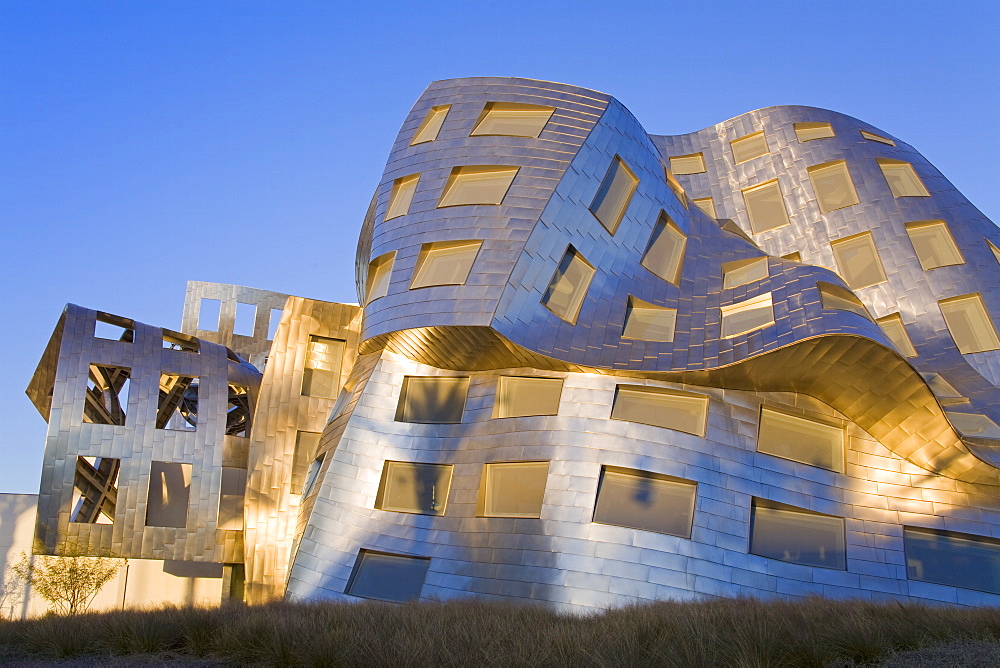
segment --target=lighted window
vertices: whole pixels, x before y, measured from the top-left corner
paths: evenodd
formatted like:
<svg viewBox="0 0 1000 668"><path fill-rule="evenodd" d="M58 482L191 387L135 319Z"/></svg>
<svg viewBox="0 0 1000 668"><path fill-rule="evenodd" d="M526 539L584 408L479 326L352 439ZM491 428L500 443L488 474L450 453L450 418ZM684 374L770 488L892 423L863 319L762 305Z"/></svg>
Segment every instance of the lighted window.
<svg viewBox="0 0 1000 668"><path fill-rule="evenodd" d="M435 106L430 109L418 128L410 145L414 145L435 140L436 139L448 113L451 105L445 105L441 106Z"/></svg>
<svg viewBox="0 0 1000 668"><path fill-rule="evenodd" d="M218 519L218 528L224 530L244 530L244 498L247 480L247 470L233 467L222 467L219 514Z"/></svg>
<svg viewBox="0 0 1000 668"><path fill-rule="evenodd" d="M736 164L742 163L767 154L770 152L764 132L762 131L740 138L731 142L731 147Z"/></svg>
<svg viewBox="0 0 1000 668"><path fill-rule="evenodd" d="M702 152L694 154L679 156L674 156L669 158L669 167L671 172L676 175L686 175L706 172L706 168Z"/></svg>
<svg viewBox="0 0 1000 668"><path fill-rule="evenodd" d="M446 465L393 461L385 461L379 488L375 502L375 509L397 512L430 515L444 515L452 478L453 466Z"/></svg>
<svg viewBox="0 0 1000 668"><path fill-rule="evenodd" d="M336 398L340 388L342 365L343 358L346 348L346 341L318 336L310 336L306 353L301 395L332 399Z"/></svg>
<svg viewBox="0 0 1000 668"><path fill-rule="evenodd" d="M892 343L904 357L916 357L917 353L908 335L904 324L900 314L896 313L876 320Z"/></svg>
<svg viewBox="0 0 1000 668"><path fill-rule="evenodd" d="M74 481L74 496L70 521L76 523L113 524L116 511L117 495L117 482L120 466L120 459L101 457L78 457Z"/></svg>
<svg viewBox="0 0 1000 668"><path fill-rule="evenodd" d="M117 425L125 425L130 387L130 368L90 364L89 369L83 414L83 421L87 423Z"/></svg>
<svg viewBox="0 0 1000 668"><path fill-rule="evenodd" d="M395 420L404 422L427 423L461 423L469 385L469 377L408 377L404 378Z"/></svg>
<svg viewBox="0 0 1000 668"><path fill-rule="evenodd" d="M763 557L810 566L846 570L846 553L844 519L755 498L752 503L750 552Z"/></svg>
<svg viewBox="0 0 1000 668"><path fill-rule="evenodd" d="M203 331L214 332L218 331L220 322L221 310L221 301L217 299L204 298L200 299L198 317L198 329Z"/></svg>
<svg viewBox="0 0 1000 668"><path fill-rule="evenodd" d="M721 308L722 322L722 337L726 338L745 333L768 326L774 322L771 292L749 300Z"/></svg>
<svg viewBox="0 0 1000 668"><path fill-rule="evenodd" d="M198 378L194 377L172 374L160 374L159 395L156 422L156 429L162 429L184 431L192 431L196 430L198 419L199 389Z"/></svg>
<svg viewBox="0 0 1000 668"><path fill-rule="evenodd" d="M318 432L297 431L292 461L292 468L290 490L292 494L303 494L310 472L307 468L307 464L311 461L317 452L322 434Z"/></svg>
<svg viewBox="0 0 1000 668"><path fill-rule="evenodd" d="M464 205L500 205L518 171L518 167L502 166L464 166L454 168L447 182L437 208Z"/></svg>
<svg viewBox="0 0 1000 668"><path fill-rule="evenodd" d="M663 279L673 284L677 284L680 278L687 238L667 215L662 211L651 236L641 263L644 267Z"/></svg>
<svg viewBox="0 0 1000 668"><path fill-rule="evenodd" d="M952 336L961 353L968 354L1000 349L1000 340L983 302L978 294L971 294L940 301L939 306Z"/></svg>
<svg viewBox="0 0 1000 668"><path fill-rule="evenodd" d="M887 279L872 236L870 232L866 232L832 242L831 245L840 273L850 288L855 290L871 286L886 281Z"/></svg>
<svg viewBox="0 0 1000 668"><path fill-rule="evenodd" d="M790 223L778 182L774 180L742 191L750 221L751 231L755 234L782 227Z"/></svg>
<svg viewBox="0 0 1000 668"><path fill-rule="evenodd" d="M357 597L394 602L404 602L419 599L430 563L430 559L365 550L361 550L345 590L346 594Z"/></svg>
<svg viewBox="0 0 1000 668"><path fill-rule="evenodd" d="M389 287L395 256L395 251L381 255L370 262L368 270L366 290L366 304L370 303L376 299L386 296Z"/></svg>
<svg viewBox="0 0 1000 668"><path fill-rule="evenodd" d="M419 179L419 174L412 175L400 178L394 181L390 192L389 201L385 217L386 220L402 216L408 213Z"/></svg>
<svg viewBox="0 0 1000 668"><path fill-rule="evenodd" d="M635 422L674 430L705 437L709 400L707 395L669 389L637 385L618 385L611 414L612 419Z"/></svg>
<svg viewBox="0 0 1000 668"><path fill-rule="evenodd" d="M555 108L550 107L526 104L490 102L486 106L470 136L499 135L537 138L553 113Z"/></svg>
<svg viewBox="0 0 1000 668"><path fill-rule="evenodd" d="M768 258L763 257L724 263L722 267L723 275L723 288L727 289L768 278Z"/></svg>
<svg viewBox="0 0 1000 668"><path fill-rule="evenodd" d="M986 241L994 256L998 263L1000 263L1000 248L997 248L993 243L988 240Z"/></svg>
<svg viewBox="0 0 1000 668"><path fill-rule="evenodd" d="M822 307L825 310L842 310L854 313L865 318L872 319L866 308L859 298L849 290L839 285L825 282L817 282L817 287L820 294Z"/></svg>
<svg viewBox="0 0 1000 668"><path fill-rule="evenodd" d="M691 534L697 487L696 483L674 477L643 471L606 466L602 469L593 521L597 523L620 526L689 538Z"/></svg>
<svg viewBox="0 0 1000 668"><path fill-rule="evenodd" d="M860 130L860 133L864 139L881 143L886 144L891 146L895 146L895 142L892 140L882 136L864 130Z"/></svg>
<svg viewBox="0 0 1000 668"><path fill-rule="evenodd" d="M615 157L591 205L590 209L602 224L611 234L615 232L628 207L630 201L636 190L639 180L623 161L619 158Z"/></svg>
<svg viewBox="0 0 1000 668"><path fill-rule="evenodd" d="M956 430L966 437L989 439L1000 439L1000 427L995 422L985 415L953 412L945 412L948 419Z"/></svg>
<svg viewBox="0 0 1000 668"><path fill-rule="evenodd" d="M422 245L411 284L410 289L447 285L460 285L466 282L482 243L481 241L457 241L453 242L435 242Z"/></svg>
<svg viewBox="0 0 1000 668"><path fill-rule="evenodd" d="M757 445L757 451L786 459L843 473L844 465L845 431L842 426L788 414L762 406Z"/></svg>
<svg viewBox="0 0 1000 668"><path fill-rule="evenodd" d="M908 579L968 589L1000 594L1000 540L968 534L927 529L904 527L903 534Z"/></svg>
<svg viewBox="0 0 1000 668"><path fill-rule="evenodd" d="M716 211L714 200L711 196L706 198L701 198L692 200L695 205L710 217L714 219L718 217Z"/></svg>
<svg viewBox="0 0 1000 668"><path fill-rule="evenodd" d="M930 220L907 223L906 229L919 261L924 271L940 267L963 264L964 260L952 237L946 224L943 220Z"/></svg>
<svg viewBox="0 0 1000 668"><path fill-rule="evenodd" d="M629 296L622 338L658 342L672 342L674 338L677 310L660 306L646 302L633 296Z"/></svg>
<svg viewBox="0 0 1000 668"><path fill-rule="evenodd" d="M145 526L185 528L189 502L192 464L152 461L150 469L149 484L146 511Z"/></svg>
<svg viewBox="0 0 1000 668"><path fill-rule="evenodd" d="M799 142L806 142L819 139L834 137L835 134L831 124L823 122L802 122L794 124L794 131Z"/></svg>
<svg viewBox="0 0 1000 668"><path fill-rule="evenodd" d="M594 269L574 248L570 246L552 277L541 302L558 317L571 323L575 323L587 291L595 273Z"/></svg>
<svg viewBox="0 0 1000 668"><path fill-rule="evenodd" d="M930 196L928 191L910 163L902 161L879 158L878 163L886 179L890 189L894 197L917 197Z"/></svg>
<svg viewBox="0 0 1000 668"><path fill-rule="evenodd" d="M820 209L824 213L851 206L860 203L845 160L840 160L809 167L807 170L819 203Z"/></svg>
<svg viewBox="0 0 1000 668"><path fill-rule="evenodd" d="M489 517L540 518L550 462L542 462L511 462L486 464L484 470L482 496L481 515Z"/></svg>
<svg viewBox="0 0 1000 668"><path fill-rule="evenodd" d="M550 415L556 415L558 412L563 383L561 378L518 377L513 376L500 376L498 383L495 417L500 418Z"/></svg>

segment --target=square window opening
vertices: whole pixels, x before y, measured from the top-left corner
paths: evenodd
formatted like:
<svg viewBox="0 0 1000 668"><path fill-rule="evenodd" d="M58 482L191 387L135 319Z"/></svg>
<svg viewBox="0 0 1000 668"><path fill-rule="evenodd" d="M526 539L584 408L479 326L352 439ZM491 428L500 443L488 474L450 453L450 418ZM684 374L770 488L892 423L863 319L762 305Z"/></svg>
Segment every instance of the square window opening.
<svg viewBox="0 0 1000 668"><path fill-rule="evenodd" d="M515 462L491 463L485 465L481 492L480 515L487 517L528 518L540 518L549 469L549 461Z"/></svg>
<svg viewBox="0 0 1000 668"><path fill-rule="evenodd" d="M518 171L518 167L497 165L455 167L450 175L438 204L438 208L467 205L500 205L509 189Z"/></svg>
<svg viewBox="0 0 1000 668"><path fill-rule="evenodd" d="M385 461L374 507L379 510L413 514L440 516L445 514L454 466L448 465L394 461Z"/></svg>
<svg viewBox="0 0 1000 668"><path fill-rule="evenodd" d="M182 463L152 461L150 471L145 526L185 528L189 505L192 464Z"/></svg>
<svg viewBox="0 0 1000 668"><path fill-rule="evenodd" d="M411 146L435 140L437 137L450 109L450 105L434 106L430 109L418 127L410 144Z"/></svg>
<svg viewBox="0 0 1000 668"><path fill-rule="evenodd" d="M426 377L406 376L403 381L395 421L431 424L456 424L462 422L469 385L469 377L458 377L438 376Z"/></svg>
<svg viewBox="0 0 1000 668"><path fill-rule="evenodd" d="M199 388L198 378L174 374L160 373L159 394L156 422L156 428L181 431L196 431L198 419Z"/></svg>
<svg viewBox="0 0 1000 668"><path fill-rule="evenodd" d="M635 422L682 432L704 437L706 433L709 397L706 395L671 389L638 385L617 385L611 415L612 419Z"/></svg>
<svg viewBox="0 0 1000 668"><path fill-rule="evenodd" d="M422 245L409 289L416 289L428 287L465 284L482 245L482 241L467 241L435 242Z"/></svg>
<svg viewBox="0 0 1000 668"><path fill-rule="evenodd" d="M126 413L129 401L130 387L130 368L90 364L89 369L82 422L88 423L124 426L126 421Z"/></svg>
<svg viewBox="0 0 1000 668"><path fill-rule="evenodd" d="M697 483L679 478L645 471L603 466L598 489L593 522L689 538L691 534L697 490Z"/></svg>
<svg viewBox="0 0 1000 668"><path fill-rule="evenodd" d="M347 595L364 598L400 603L419 599L430 563L430 559L396 554L385 553L362 549L359 553L355 566L345 589Z"/></svg>
<svg viewBox="0 0 1000 668"><path fill-rule="evenodd" d="M498 383L494 418L503 418L557 415L560 402L563 383L563 378L522 377L518 376L499 376Z"/></svg>
<svg viewBox="0 0 1000 668"><path fill-rule="evenodd" d="M73 498L70 521L74 523L113 524L115 516L117 499L117 484L120 467L120 460L114 458L78 456L74 482Z"/></svg>

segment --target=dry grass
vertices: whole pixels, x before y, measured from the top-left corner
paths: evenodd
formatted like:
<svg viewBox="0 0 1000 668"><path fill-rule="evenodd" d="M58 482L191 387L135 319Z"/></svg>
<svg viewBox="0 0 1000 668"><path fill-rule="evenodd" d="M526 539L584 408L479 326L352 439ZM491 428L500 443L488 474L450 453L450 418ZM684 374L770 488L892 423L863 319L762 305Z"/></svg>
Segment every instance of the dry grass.
<svg viewBox="0 0 1000 668"><path fill-rule="evenodd" d="M639 605L587 616L567 616L538 607L471 601L398 605L374 603L305 605L281 603L255 607L229 606L217 609L167 609L115 612L0 623L0 660L67 660L89 666L130 657L147 666L166 661L220 665L425 665L444 666L497 665L818 666L880 663L894 654L948 643L991 648L1000 638L1000 611L814 599L796 602L745 599Z"/></svg>

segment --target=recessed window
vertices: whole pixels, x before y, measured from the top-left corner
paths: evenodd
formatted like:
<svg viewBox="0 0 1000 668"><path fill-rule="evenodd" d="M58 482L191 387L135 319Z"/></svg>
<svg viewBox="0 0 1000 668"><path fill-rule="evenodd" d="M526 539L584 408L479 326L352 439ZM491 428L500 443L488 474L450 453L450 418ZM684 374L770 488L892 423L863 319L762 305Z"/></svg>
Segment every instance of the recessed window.
<svg viewBox="0 0 1000 668"><path fill-rule="evenodd" d="M745 333L768 326L774 322L771 292L749 300L721 308L722 324L722 337L726 338Z"/></svg>
<svg viewBox="0 0 1000 668"><path fill-rule="evenodd" d="M785 255L781 255L781 259L796 262L802 262L801 252L796 251Z"/></svg>
<svg viewBox="0 0 1000 668"><path fill-rule="evenodd" d="M251 337L254 335L257 305L237 302L233 333L235 335Z"/></svg>
<svg viewBox="0 0 1000 668"><path fill-rule="evenodd" d="M249 437L252 423L251 394L248 386L232 383L228 384L228 404L226 408L226 425L225 432L227 436Z"/></svg>
<svg viewBox="0 0 1000 668"><path fill-rule="evenodd" d="M674 175L669 169L665 168L664 170L665 176L668 186L679 201L683 205L685 209L689 209L689 201L686 192Z"/></svg>
<svg viewBox="0 0 1000 668"><path fill-rule="evenodd" d="M872 236L869 231L832 242L831 246L841 275L851 289L857 290L883 282L887 279Z"/></svg>
<svg viewBox="0 0 1000 668"><path fill-rule="evenodd" d="M192 464L153 461L151 464L145 522L145 526L185 528L189 502Z"/></svg>
<svg viewBox="0 0 1000 668"><path fill-rule="evenodd" d="M821 211L825 213L858 204L859 200L845 160L840 160L809 167L807 170Z"/></svg>
<svg viewBox="0 0 1000 668"><path fill-rule="evenodd" d="M939 374L935 373L922 373L921 375L935 396L942 405L953 405L961 403L967 403L970 401L958 392L952 385Z"/></svg>
<svg viewBox="0 0 1000 668"><path fill-rule="evenodd" d="M428 112L418 128L410 145L414 145L435 140L437 137L450 108L450 105L434 106Z"/></svg>
<svg viewBox="0 0 1000 668"><path fill-rule="evenodd" d="M349 595L364 598L395 602L403 602L419 599L430 563L430 559L377 552L366 550L361 550L345 591Z"/></svg>
<svg viewBox="0 0 1000 668"><path fill-rule="evenodd" d="M751 231L755 234L782 227L790 223L784 201L777 180L774 180L742 191L750 221Z"/></svg>
<svg viewBox="0 0 1000 668"><path fill-rule="evenodd" d="M307 469L307 463L311 461L318 449L322 434L319 432L297 431L292 461L292 468L290 490L292 494L303 494L310 473Z"/></svg>
<svg viewBox="0 0 1000 668"><path fill-rule="evenodd" d="M662 212L653 230L641 263L644 267L661 278L673 284L677 284L680 278L687 238L670 218Z"/></svg>
<svg viewBox="0 0 1000 668"><path fill-rule="evenodd" d="M723 289L731 288L764 279L768 277L768 261L766 257L735 261L722 264L723 278Z"/></svg>
<svg viewBox="0 0 1000 668"><path fill-rule="evenodd" d="M591 205L590 209L606 229L613 235L628 207L630 201L636 190L639 180L623 161L616 156L613 161Z"/></svg>
<svg viewBox="0 0 1000 668"><path fill-rule="evenodd" d="M518 167L488 165L486 166L466 166L454 168L448 180L437 208L465 205L500 205L518 171Z"/></svg>
<svg viewBox="0 0 1000 668"><path fill-rule="evenodd" d="M802 122L794 124L794 131L799 142L806 142L819 139L835 137L835 134L831 124L823 122Z"/></svg>
<svg viewBox="0 0 1000 668"><path fill-rule="evenodd" d="M672 342L674 338L677 310L646 302L633 296L629 296L622 338L656 342Z"/></svg>
<svg viewBox="0 0 1000 668"><path fill-rule="evenodd" d="M162 329L162 345L164 349L185 351L195 353L199 352L200 347L200 343L197 338L181 333L165 329ZM233 353L230 352L230 360Z"/></svg>
<svg viewBox="0 0 1000 668"><path fill-rule="evenodd" d="M539 518L541 513L549 466L549 461L541 462L519 462L491 463L485 465L483 480L481 515L488 517Z"/></svg>
<svg viewBox="0 0 1000 668"><path fill-rule="evenodd" d="M709 399L707 395L663 388L637 385L618 385L611 414L612 419L635 422L679 431L705 437Z"/></svg>
<svg viewBox="0 0 1000 668"><path fill-rule="evenodd" d="M446 465L393 461L386 461L384 466L375 504L376 509L397 512L430 515L444 515L452 477L453 465Z"/></svg>
<svg viewBox="0 0 1000 668"><path fill-rule="evenodd" d="M461 423L469 385L469 377L414 377L406 376L403 381L395 421L422 423Z"/></svg>
<svg viewBox="0 0 1000 668"><path fill-rule="evenodd" d="M336 398L340 388L342 365L347 341L319 336L310 336L306 354L301 393L304 396L308 396L332 399Z"/></svg>
<svg viewBox="0 0 1000 668"><path fill-rule="evenodd" d="M872 319L864 305L856 295L849 290L839 285L825 282L817 282L817 287L820 294L822 309L827 310L841 310L851 312L866 318Z"/></svg>
<svg viewBox="0 0 1000 668"><path fill-rule="evenodd" d="M963 264L964 260L951 235L946 223L942 220L927 220L908 223L905 228L924 271L940 267Z"/></svg>
<svg viewBox="0 0 1000 668"><path fill-rule="evenodd" d="M750 552L759 556L803 565L846 570L846 556L844 519L755 498L752 502Z"/></svg>
<svg viewBox="0 0 1000 668"><path fill-rule="evenodd" d="M325 452L314 459L310 466L302 492L302 496L305 497L309 495L313 490L318 479L326 454Z"/></svg>
<svg viewBox="0 0 1000 668"><path fill-rule="evenodd" d="M718 217L716 211L714 200L712 197L706 197L692 200L695 205L710 217L714 219Z"/></svg>
<svg viewBox="0 0 1000 668"><path fill-rule="evenodd" d="M119 425L125 424L130 388L130 368L90 364L89 369L83 414L83 422L96 424Z"/></svg>
<svg viewBox="0 0 1000 668"><path fill-rule="evenodd" d="M997 539L962 533L904 527L903 534L908 579L968 589L1000 594L1000 543Z"/></svg>
<svg viewBox="0 0 1000 668"><path fill-rule="evenodd" d="M991 250L994 256L998 263L1000 263L1000 250L993 243L986 239L987 244Z"/></svg>
<svg viewBox="0 0 1000 668"><path fill-rule="evenodd" d="M571 323L575 323L587 291L595 273L595 269L571 246L567 251L553 275L542 299L542 304L559 317Z"/></svg>
<svg viewBox="0 0 1000 668"><path fill-rule="evenodd" d="M217 299L202 298L199 305L198 322L198 329L203 331L214 332L218 331L220 321L221 309L221 301Z"/></svg>
<svg viewBox="0 0 1000 668"><path fill-rule="evenodd" d="M860 133L864 139L881 143L892 146L895 146L895 142L892 140L882 136L864 130L860 130Z"/></svg>
<svg viewBox="0 0 1000 668"><path fill-rule="evenodd" d="M593 521L597 523L620 526L689 538L691 534L697 487L697 483L673 477L644 471L604 466L600 480Z"/></svg>
<svg viewBox="0 0 1000 668"><path fill-rule="evenodd" d="M961 353L968 354L1000 349L1000 340L983 302L978 294L972 294L941 301L939 306L952 336Z"/></svg>
<svg viewBox="0 0 1000 668"><path fill-rule="evenodd" d="M466 282L482 243L481 241L456 241L452 242L438 242L423 244L417 262L410 289L447 285L461 285Z"/></svg>
<svg viewBox="0 0 1000 668"><path fill-rule="evenodd" d="M366 289L366 305L379 298L386 296L390 283L391 275L395 257L395 251L393 251L379 256L370 262L368 270Z"/></svg>
<svg viewBox="0 0 1000 668"><path fill-rule="evenodd" d="M1000 439L1000 427L995 422L985 415L953 412L945 412L946 416L956 430L966 437L989 439Z"/></svg>
<svg viewBox="0 0 1000 668"><path fill-rule="evenodd" d="M120 466L120 459L101 457L78 457L74 481L74 496L70 519L73 523L114 524L117 499L117 482Z"/></svg>
<svg viewBox="0 0 1000 668"><path fill-rule="evenodd" d="M501 376L498 383L495 418L554 415L558 413L563 383L562 378L552 378Z"/></svg>
<svg viewBox="0 0 1000 668"><path fill-rule="evenodd" d="M702 153L697 153L680 156L674 156L669 158L669 168L672 173L676 175L686 175L706 172L706 168L703 155Z"/></svg>
<svg viewBox="0 0 1000 668"><path fill-rule="evenodd" d="M723 221L719 220L722 224L721 229L737 236L751 244L754 247L759 248L755 241L745 232L731 219L727 219Z"/></svg>
<svg viewBox="0 0 1000 668"><path fill-rule="evenodd" d="M192 431L196 430L198 419L199 391L198 377L193 377L166 373L160 375L156 428L181 431Z"/></svg>
<svg viewBox="0 0 1000 668"><path fill-rule="evenodd" d="M134 342L134 321L109 314L97 311L94 336L97 338L115 341Z"/></svg>
<svg viewBox="0 0 1000 668"><path fill-rule="evenodd" d="M731 142L731 147L736 164L742 163L767 154L770 152L764 132L762 131L740 138Z"/></svg>
<svg viewBox="0 0 1000 668"><path fill-rule="evenodd" d="M762 406L757 444L757 451L786 459L839 472L844 471L845 430L842 426L789 414Z"/></svg>
<svg viewBox="0 0 1000 668"><path fill-rule="evenodd" d="M486 106L470 136L511 136L537 138L553 113L555 109L550 107L526 104L495 102L489 102Z"/></svg>
<svg viewBox="0 0 1000 668"><path fill-rule="evenodd" d="M887 336L900 353L905 357L916 357L917 353L908 335L904 324L900 314L896 313L876 320Z"/></svg>
<svg viewBox="0 0 1000 668"><path fill-rule="evenodd" d="M385 220L387 220L408 214L408 212L419 181L419 174L412 175L396 179L393 183L390 193L388 206L385 216Z"/></svg>
<svg viewBox="0 0 1000 668"><path fill-rule="evenodd" d="M232 467L222 467L219 514L218 519L218 529L227 530L244 530L244 498L247 480L247 469Z"/></svg>
<svg viewBox="0 0 1000 668"><path fill-rule="evenodd" d="M921 197L930 196L928 191L910 163L902 161L879 158L877 161L886 179L890 189L894 197Z"/></svg>

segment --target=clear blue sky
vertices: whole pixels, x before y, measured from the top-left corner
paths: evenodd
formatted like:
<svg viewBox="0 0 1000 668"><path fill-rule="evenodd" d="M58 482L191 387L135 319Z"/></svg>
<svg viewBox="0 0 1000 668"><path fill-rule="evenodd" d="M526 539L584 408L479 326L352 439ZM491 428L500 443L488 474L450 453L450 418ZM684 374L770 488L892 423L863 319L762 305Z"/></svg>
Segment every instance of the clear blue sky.
<svg viewBox="0 0 1000 668"><path fill-rule="evenodd" d="M991 219L1000 221L1000 108L1000 3L955 1L605 2L334 2L90 1L0 0L0 243L4 320L0 333L3 379L0 389L0 491L37 493L46 426L23 393L64 303L71 302L178 329L186 279L235 283L334 301L355 301L353 266L357 231L398 127L423 88L432 80L466 76L509 75L565 82L605 91L623 101L652 134L691 132L752 109L778 104L808 104L851 114L906 140L922 152Z"/></svg>

